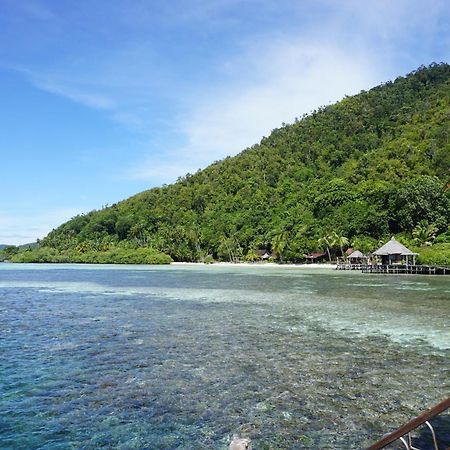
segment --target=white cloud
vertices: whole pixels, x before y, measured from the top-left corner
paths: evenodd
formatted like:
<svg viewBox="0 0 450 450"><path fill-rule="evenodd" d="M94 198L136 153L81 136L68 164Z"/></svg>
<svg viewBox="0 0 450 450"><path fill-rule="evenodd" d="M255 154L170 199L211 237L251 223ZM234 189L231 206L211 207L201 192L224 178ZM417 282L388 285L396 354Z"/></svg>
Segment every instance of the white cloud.
<svg viewBox="0 0 450 450"><path fill-rule="evenodd" d="M20 245L33 242L44 237L52 230L76 215L81 213L82 211L76 208L62 208L35 214L19 213L4 211L0 213L0 244Z"/></svg>
<svg viewBox="0 0 450 450"><path fill-rule="evenodd" d="M186 144L165 154L153 155L128 171L130 177L168 182L187 172L192 172L228 155L233 155L254 144L284 122L292 122L296 118L317 108L374 85L380 80L375 61L368 60L364 54L358 54L326 43L320 44L310 42L278 40L265 46L249 46L239 58L225 65L234 83L197 93L190 111L179 123L179 130L186 138Z"/></svg>
<svg viewBox="0 0 450 450"><path fill-rule="evenodd" d="M126 177L150 181L155 184L173 181L179 176L193 171L227 155L232 155L257 142L274 128L318 107L335 101L398 75L399 57L410 70L416 68L417 58L407 41L436 28L446 6L444 0L432 0L428 3L405 0L334 1L326 0L295 3L271 0L251 2L246 11L255 10L246 30L229 26L230 21L244 23L249 16L239 14L245 2L224 0L184 2L180 0L176 7L160 5L150 9L145 2L137 2L125 10L118 4L113 4L112 22L105 27L111 31L120 24L129 31L116 46L106 47L96 43L81 54L74 50L49 67L36 65L32 70L19 69L38 87L93 108L107 111L114 120L140 136L139 152L148 147L148 155L124 170ZM201 66L203 59L176 54L174 47L162 45L149 34L133 34L131 30L149 30L157 21L161 32L170 32L178 26L187 24L204 31L205 36L218 37L211 32L210 24L221 25L225 31L237 30L232 43L223 41L228 50L217 47L212 58L205 58L205 73L212 77L196 78L203 68L197 66L191 79L184 80L183 68L191 69L191 65ZM185 48L196 54L205 41L197 36ZM277 30L270 16L279 12L279 23L286 24L286 30ZM268 24L267 30L259 27L258 19ZM173 63L177 56L184 62L179 65ZM239 50L240 29L244 40ZM161 42L172 40L163 34ZM194 85L200 79L204 80L201 86ZM88 21L87 28L98 24ZM175 139L185 144L175 146Z"/></svg>
<svg viewBox="0 0 450 450"><path fill-rule="evenodd" d="M448 11L448 3L444 0L428 0L427 2L406 0L371 0L364 2L357 0L348 0L340 3L340 14L356 20L361 24L360 31L364 31L372 33L376 32L381 36L387 39L403 34L408 34L413 29L417 27L423 30L431 25L435 24L442 14ZM329 0L327 3L334 2Z"/></svg>
<svg viewBox="0 0 450 450"><path fill-rule="evenodd" d="M257 73L260 81L256 83L250 78L244 86L225 90L203 100L191 117L184 122L183 127L189 138L189 148L193 149L205 146L220 157L229 152L235 153L254 143L283 122L291 122L297 117L327 103L337 101L347 94L355 93L364 88L371 86L375 79L374 67L365 59L331 46L300 42L296 43L279 42L270 48L259 52L251 52L254 59L250 65L250 71Z"/></svg>
<svg viewBox="0 0 450 450"><path fill-rule="evenodd" d="M33 85L42 90L49 92L94 109L113 110L117 107L115 100L112 95L102 94L101 84L93 81L85 82L62 71L57 72L47 70L31 69L19 64L12 64L1 62L0 67L8 69L19 73L28 79Z"/></svg>
<svg viewBox="0 0 450 450"><path fill-rule="evenodd" d="M62 81L58 81L56 77L43 77L38 75L34 75L34 84L41 89L67 98L73 101L95 109L113 109L115 105L113 100L109 97L92 91L88 88L81 88L74 85L75 83L69 83Z"/></svg>
<svg viewBox="0 0 450 450"><path fill-rule="evenodd" d="M233 155L254 144L284 122L291 123L294 119L319 107L336 101L415 69L421 64L429 64L433 60L424 60L415 51L414 41L419 36L429 36L432 43L447 6L443 0L433 0L429 3L405 0L372 0L365 2L350 0L337 3L331 0L322 0L328 12L313 26L299 27L297 36L291 31L249 37L243 44L242 54L222 63L221 71L224 78L230 80L222 85L207 86L193 93L188 112L178 120L179 132L185 137L186 145L170 149L170 154L175 163L171 164L165 152L152 155L127 172L130 176L154 182L167 182L177 179L173 174L182 175L187 172L192 172L228 155ZM165 169L158 173L159 165ZM421 39L423 46L427 40Z"/></svg>

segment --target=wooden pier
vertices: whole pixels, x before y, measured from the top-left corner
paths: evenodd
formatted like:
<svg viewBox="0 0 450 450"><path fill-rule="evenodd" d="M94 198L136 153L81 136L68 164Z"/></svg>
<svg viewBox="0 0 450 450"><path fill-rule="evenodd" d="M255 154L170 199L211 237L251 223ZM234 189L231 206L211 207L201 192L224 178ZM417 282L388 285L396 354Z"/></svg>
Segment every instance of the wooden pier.
<svg viewBox="0 0 450 450"><path fill-rule="evenodd" d="M411 265L393 264L389 265L375 264L360 264L338 263L336 267L337 270L360 270L364 273L383 274L409 274L432 275L450 275L450 267L441 266L419 265Z"/></svg>

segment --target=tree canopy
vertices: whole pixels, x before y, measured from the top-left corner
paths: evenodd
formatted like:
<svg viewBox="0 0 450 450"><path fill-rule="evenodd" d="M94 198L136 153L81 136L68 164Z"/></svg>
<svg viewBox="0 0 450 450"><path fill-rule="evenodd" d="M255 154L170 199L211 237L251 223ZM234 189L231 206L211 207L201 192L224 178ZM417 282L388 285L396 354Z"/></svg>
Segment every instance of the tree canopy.
<svg viewBox="0 0 450 450"><path fill-rule="evenodd" d="M228 260L255 256L255 251L263 249L272 252L281 259L294 261L301 260L305 253L318 250L320 240L335 233L336 252L340 253L345 242L376 242L392 233L411 233L423 220L435 227L437 234L445 232L450 222L450 203L448 187L450 160L450 65L433 63L430 67L422 67L410 74L320 109L272 132L259 143L235 156L216 162L205 169L182 177L174 184L147 190L109 207L77 216L51 232L39 245L61 251L76 250L80 252L108 251L116 247L132 249L153 248L179 261L199 261L209 258Z"/></svg>

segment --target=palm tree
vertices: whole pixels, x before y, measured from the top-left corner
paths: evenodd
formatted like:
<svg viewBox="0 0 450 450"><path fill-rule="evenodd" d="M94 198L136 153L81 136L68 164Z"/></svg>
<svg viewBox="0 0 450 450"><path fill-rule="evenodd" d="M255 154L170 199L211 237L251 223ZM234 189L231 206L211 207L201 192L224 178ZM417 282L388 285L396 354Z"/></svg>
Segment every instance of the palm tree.
<svg viewBox="0 0 450 450"><path fill-rule="evenodd" d="M225 253L228 257L230 262L237 262L241 258L243 254L243 250L241 245L236 236L229 236L223 235L220 239L220 241L218 249L218 253L224 255Z"/></svg>
<svg viewBox="0 0 450 450"><path fill-rule="evenodd" d="M329 261L331 264L331 260L330 247L332 246L331 243L331 236L329 235L323 235L322 237L318 239L318 244L322 249L325 245L328 255Z"/></svg>
<svg viewBox="0 0 450 450"><path fill-rule="evenodd" d="M435 238L438 230L434 224L429 224L427 220L422 220L417 224L412 233L415 241L418 245L426 245L431 246L432 242Z"/></svg>
<svg viewBox="0 0 450 450"><path fill-rule="evenodd" d="M136 240L135 241L139 247L145 247L147 243L148 235L147 225L145 221L144 220L140 220L140 221L132 225L128 233L128 236L134 240Z"/></svg>
<svg viewBox="0 0 450 450"><path fill-rule="evenodd" d="M227 252L229 259L230 262L235 262L235 258L233 250L234 245L234 241L230 238L226 236L222 236L220 241L219 252L220 250L224 250Z"/></svg>
<svg viewBox="0 0 450 450"><path fill-rule="evenodd" d="M189 246L192 249L195 256L197 259L201 254L201 242L202 236L201 232L198 228L193 225L191 225L186 232L186 236L188 240Z"/></svg>
<svg viewBox="0 0 450 450"><path fill-rule="evenodd" d="M259 259L259 255L257 253L254 249L250 249L247 253L245 260L249 262L254 262L258 260Z"/></svg>
<svg viewBox="0 0 450 450"><path fill-rule="evenodd" d="M271 243L272 248L275 253L279 256L280 262L283 262L283 252L287 245L289 234L287 231L278 231L273 237Z"/></svg>
<svg viewBox="0 0 450 450"><path fill-rule="evenodd" d="M335 232L333 232L332 235L332 247L338 246L340 248L342 257L344 257L343 247L349 245L349 240L347 237L339 235Z"/></svg>

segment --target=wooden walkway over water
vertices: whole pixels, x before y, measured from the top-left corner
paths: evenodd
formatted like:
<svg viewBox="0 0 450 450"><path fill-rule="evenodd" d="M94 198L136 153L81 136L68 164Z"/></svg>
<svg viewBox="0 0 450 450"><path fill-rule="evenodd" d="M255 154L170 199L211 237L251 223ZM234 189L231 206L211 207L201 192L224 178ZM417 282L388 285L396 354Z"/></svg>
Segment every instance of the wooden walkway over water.
<svg viewBox="0 0 450 450"><path fill-rule="evenodd" d="M360 270L364 273L383 274L410 274L433 275L450 275L450 267L441 266L419 265L408 265L394 264L390 265L372 264L360 264L338 263L336 267L337 270Z"/></svg>

